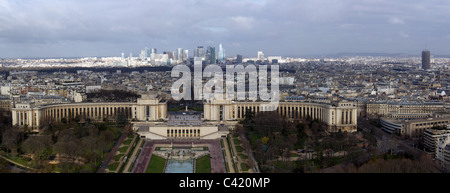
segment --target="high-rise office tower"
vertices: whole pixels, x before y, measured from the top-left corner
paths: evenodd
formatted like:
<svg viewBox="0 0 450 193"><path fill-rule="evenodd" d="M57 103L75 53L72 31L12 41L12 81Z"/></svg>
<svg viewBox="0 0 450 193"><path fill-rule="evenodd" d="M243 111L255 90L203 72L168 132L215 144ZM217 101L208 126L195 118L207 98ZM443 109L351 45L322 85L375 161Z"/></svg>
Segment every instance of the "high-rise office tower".
<svg viewBox="0 0 450 193"><path fill-rule="evenodd" d="M178 48L177 51L177 55L176 53L177 57L177 60L181 62L182 61L184 60L183 55L183 49L182 48Z"/></svg>
<svg viewBox="0 0 450 193"><path fill-rule="evenodd" d="M146 58L150 57L151 53L151 50L147 47L144 48L145 52L145 56Z"/></svg>
<svg viewBox="0 0 450 193"><path fill-rule="evenodd" d="M425 50L423 51L422 52L422 68L423 70L427 70L431 69L430 58L430 51L426 50Z"/></svg>
<svg viewBox="0 0 450 193"><path fill-rule="evenodd" d="M205 64L211 64L211 57L209 53L206 53L205 56Z"/></svg>
<svg viewBox="0 0 450 193"><path fill-rule="evenodd" d="M217 56L218 60L219 61L217 62L222 63L225 61L225 51L222 46L222 44L219 44L218 58Z"/></svg>
<svg viewBox="0 0 450 193"><path fill-rule="evenodd" d="M264 59L265 61L264 54L262 51L258 51L258 60L262 61L263 63Z"/></svg>
<svg viewBox="0 0 450 193"><path fill-rule="evenodd" d="M151 54L157 54L157 49L156 48L152 48L151 51L150 55Z"/></svg>
<svg viewBox="0 0 450 193"><path fill-rule="evenodd" d="M189 59L189 51L188 50L184 50L183 57L186 61L187 60Z"/></svg>
<svg viewBox="0 0 450 193"><path fill-rule="evenodd" d="M207 55L210 57L208 58L209 64L216 64L216 56L215 47L212 47L208 46L207 49Z"/></svg>
<svg viewBox="0 0 450 193"><path fill-rule="evenodd" d="M236 58L236 62L238 63L242 63L243 59L242 55L240 55L238 54Z"/></svg>
<svg viewBox="0 0 450 193"><path fill-rule="evenodd" d="M204 59L205 59L206 52L204 48L202 47L204 46L199 46L195 49L194 50L194 57L200 57Z"/></svg>
<svg viewBox="0 0 450 193"><path fill-rule="evenodd" d="M139 56L141 59L141 60L145 60L146 56L146 50L141 50L141 52Z"/></svg>

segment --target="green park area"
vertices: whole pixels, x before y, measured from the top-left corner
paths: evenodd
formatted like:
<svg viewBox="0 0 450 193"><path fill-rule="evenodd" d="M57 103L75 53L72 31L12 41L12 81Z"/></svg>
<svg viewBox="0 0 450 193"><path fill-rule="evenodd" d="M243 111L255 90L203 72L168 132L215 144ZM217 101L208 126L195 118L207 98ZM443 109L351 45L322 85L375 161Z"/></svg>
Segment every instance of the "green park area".
<svg viewBox="0 0 450 193"><path fill-rule="evenodd" d="M95 173L124 130L126 122L121 123L115 122L93 122L88 119L84 121L77 117L69 120L65 118L60 122L52 123L45 126L37 133L31 133L27 127L18 129L14 127L7 127L3 133L1 153L0 154L10 162L23 167L27 167L29 171L35 172L54 173L52 172L63 173ZM117 162L110 165L111 170L118 166Z"/></svg>
<svg viewBox="0 0 450 193"><path fill-rule="evenodd" d="M196 159L196 169L195 173L211 173L211 164L210 157L211 156L207 155L200 158Z"/></svg>
<svg viewBox="0 0 450 193"><path fill-rule="evenodd" d="M163 173L164 171L165 164L166 160L163 158L159 156L153 154L151 157L151 158L147 167L146 173Z"/></svg>
<svg viewBox="0 0 450 193"><path fill-rule="evenodd" d="M108 169L110 173L122 173L124 168L132 153L134 149L137 142L137 138L135 134L131 133L130 133L120 146L114 157L114 159L109 162Z"/></svg>

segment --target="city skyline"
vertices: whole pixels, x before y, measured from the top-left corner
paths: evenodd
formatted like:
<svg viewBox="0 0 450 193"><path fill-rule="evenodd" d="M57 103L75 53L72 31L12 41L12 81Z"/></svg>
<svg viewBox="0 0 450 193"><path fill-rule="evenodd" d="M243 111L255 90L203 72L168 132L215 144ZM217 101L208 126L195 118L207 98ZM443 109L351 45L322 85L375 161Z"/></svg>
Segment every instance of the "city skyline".
<svg viewBox="0 0 450 193"><path fill-rule="evenodd" d="M217 47L221 43L227 50L227 56L256 56L257 51L262 51L268 55L281 56L294 56L323 55L341 53L402 53L420 55L420 50L427 49L433 54L446 55L450 54L450 31L444 27L449 25L450 14L446 11L450 6L449 2L437 0L433 1L333 1L277 1L267 0L221 1L84 1L18 1L0 0L0 23L0 58L77 57L100 56L119 56L123 53L133 53L136 57L142 48L149 47L164 51L173 51L181 47L191 51L199 45Z"/></svg>

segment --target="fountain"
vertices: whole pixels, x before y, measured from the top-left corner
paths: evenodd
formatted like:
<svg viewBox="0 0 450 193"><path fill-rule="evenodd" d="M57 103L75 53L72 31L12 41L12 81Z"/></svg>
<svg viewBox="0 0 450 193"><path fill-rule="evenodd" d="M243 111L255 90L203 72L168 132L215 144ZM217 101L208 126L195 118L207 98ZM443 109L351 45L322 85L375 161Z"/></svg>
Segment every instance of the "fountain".
<svg viewBox="0 0 450 193"><path fill-rule="evenodd" d="M179 154L178 155L180 158L184 156L184 150L180 150Z"/></svg>
<svg viewBox="0 0 450 193"><path fill-rule="evenodd" d="M156 150L153 154L159 155L167 159L167 163L164 172L167 173L193 173L194 163L195 159L204 155L209 152L203 148L205 147L193 147L193 143L191 147L173 147L172 143L170 147L162 147Z"/></svg>

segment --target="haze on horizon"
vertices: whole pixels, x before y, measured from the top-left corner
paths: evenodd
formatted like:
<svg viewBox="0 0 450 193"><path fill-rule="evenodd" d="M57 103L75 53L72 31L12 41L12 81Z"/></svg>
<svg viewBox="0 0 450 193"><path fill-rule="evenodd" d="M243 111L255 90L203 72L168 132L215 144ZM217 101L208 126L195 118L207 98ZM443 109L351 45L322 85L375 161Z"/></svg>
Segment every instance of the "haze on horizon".
<svg viewBox="0 0 450 193"><path fill-rule="evenodd" d="M215 46L217 51L220 42L225 47L227 57L241 54L245 57L256 56L257 51L262 51L268 56L296 56L330 54L345 52L360 53L396 53L419 54L424 49L429 49L434 54L450 55L450 1L442 0L284 0L155 0L148 1L140 0L95 0L0 0L0 58L53 57L114 56L119 56L123 51L127 57L131 52L135 57L143 47L157 48L159 53L166 51L174 51L178 48L188 49L191 55L194 48L198 46Z"/></svg>

